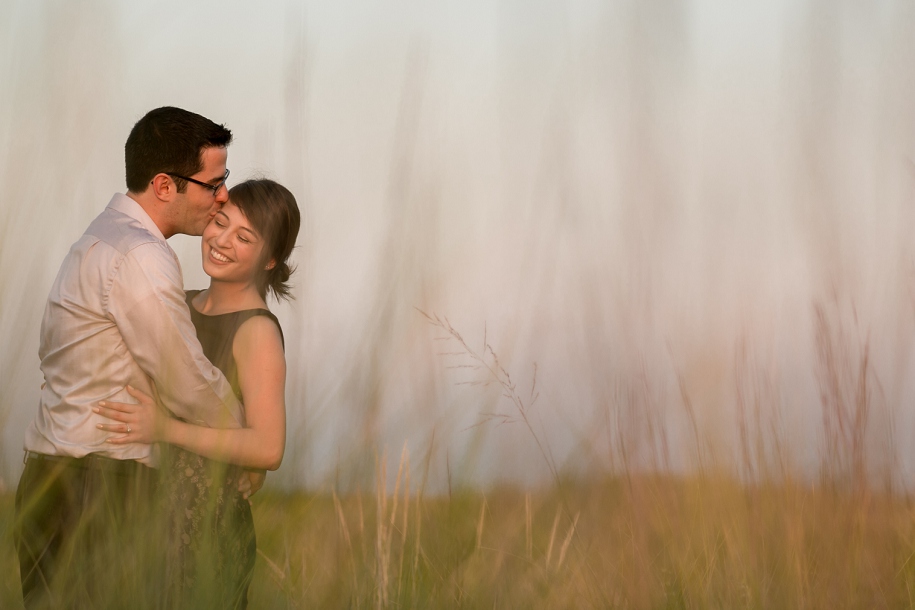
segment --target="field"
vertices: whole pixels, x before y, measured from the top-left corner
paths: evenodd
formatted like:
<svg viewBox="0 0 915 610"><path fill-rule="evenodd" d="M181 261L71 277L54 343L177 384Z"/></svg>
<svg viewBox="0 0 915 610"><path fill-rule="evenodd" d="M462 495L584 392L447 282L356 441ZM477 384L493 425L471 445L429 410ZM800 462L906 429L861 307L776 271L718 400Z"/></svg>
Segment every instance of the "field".
<svg viewBox="0 0 915 610"><path fill-rule="evenodd" d="M394 492L350 495L262 492L254 501L259 548L255 579L249 596L251 608L906 608L915 606L915 506L910 499L890 494L848 491L793 483L749 488L715 476L682 479L633 475L584 485L569 481L536 493L501 487L486 492L459 490L437 498L408 493L404 484ZM18 570L8 533L13 501L7 496L2 499L4 538L0 553L4 575L0 603L3 608L19 607Z"/></svg>

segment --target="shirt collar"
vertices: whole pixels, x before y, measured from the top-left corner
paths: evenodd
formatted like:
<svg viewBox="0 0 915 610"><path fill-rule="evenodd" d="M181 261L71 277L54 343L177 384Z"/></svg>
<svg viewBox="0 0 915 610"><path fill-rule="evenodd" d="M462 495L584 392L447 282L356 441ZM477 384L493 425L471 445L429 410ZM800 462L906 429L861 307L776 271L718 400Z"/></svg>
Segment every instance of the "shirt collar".
<svg viewBox="0 0 915 610"><path fill-rule="evenodd" d="M127 215L141 223L146 229L156 237L163 241L167 241L161 231L148 214L137 202L125 194L115 193L109 203L107 207Z"/></svg>

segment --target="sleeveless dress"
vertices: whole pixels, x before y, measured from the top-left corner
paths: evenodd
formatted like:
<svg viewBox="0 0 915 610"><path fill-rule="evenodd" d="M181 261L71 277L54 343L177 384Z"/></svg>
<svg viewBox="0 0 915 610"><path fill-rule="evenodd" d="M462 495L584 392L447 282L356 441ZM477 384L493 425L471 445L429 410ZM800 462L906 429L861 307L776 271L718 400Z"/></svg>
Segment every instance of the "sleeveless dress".
<svg viewBox="0 0 915 610"><path fill-rule="evenodd" d="M238 480L243 471L241 467L212 460L175 446L162 444L160 497L164 503L166 558L164 567L168 608L245 608L256 556L256 541L250 505L237 490ZM235 335L242 323L254 316L268 316L279 326L277 318L266 309L255 309L210 316L197 312L191 302L200 290L186 292L186 299L204 354L225 375L237 397L241 400L236 362L231 351Z"/></svg>

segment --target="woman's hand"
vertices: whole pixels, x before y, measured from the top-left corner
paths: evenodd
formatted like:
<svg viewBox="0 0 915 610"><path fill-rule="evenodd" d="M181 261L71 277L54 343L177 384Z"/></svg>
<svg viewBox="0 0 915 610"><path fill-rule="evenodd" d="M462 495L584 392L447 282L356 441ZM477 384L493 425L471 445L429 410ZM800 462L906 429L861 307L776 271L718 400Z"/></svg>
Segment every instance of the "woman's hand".
<svg viewBox="0 0 915 610"><path fill-rule="evenodd" d="M94 408L94 412L120 423L106 424L98 424L97 428L109 432L122 433L122 436L110 437L105 442L112 444L142 443L149 444L162 440L168 416L159 409L152 398L144 393L129 386L125 387L129 394L138 400L139 404L122 403L110 401L100 401L98 407Z"/></svg>
<svg viewBox="0 0 915 610"><path fill-rule="evenodd" d="M266 470L245 469L241 475L238 484L238 490L246 500L251 503L250 497L260 490L264 483L266 478Z"/></svg>

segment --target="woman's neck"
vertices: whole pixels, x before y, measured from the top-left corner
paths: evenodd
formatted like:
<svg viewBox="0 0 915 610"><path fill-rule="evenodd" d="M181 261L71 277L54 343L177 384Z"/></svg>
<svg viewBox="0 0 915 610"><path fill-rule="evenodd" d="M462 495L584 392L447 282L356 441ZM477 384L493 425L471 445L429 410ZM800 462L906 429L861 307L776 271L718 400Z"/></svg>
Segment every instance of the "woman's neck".
<svg viewBox="0 0 915 610"><path fill-rule="evenodd" d="M193 299L194 307L201 313L208 315L217 315L250 309L267 308L266 303L253 284L242 284L231 282L222 282L211 279L210 287L199 294Z"/></svg>

